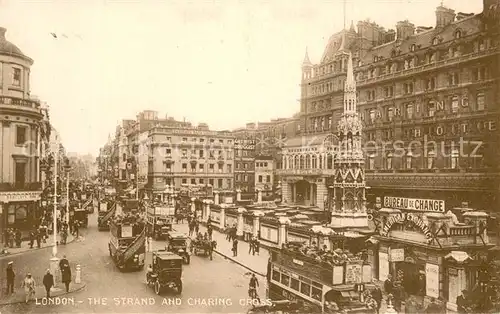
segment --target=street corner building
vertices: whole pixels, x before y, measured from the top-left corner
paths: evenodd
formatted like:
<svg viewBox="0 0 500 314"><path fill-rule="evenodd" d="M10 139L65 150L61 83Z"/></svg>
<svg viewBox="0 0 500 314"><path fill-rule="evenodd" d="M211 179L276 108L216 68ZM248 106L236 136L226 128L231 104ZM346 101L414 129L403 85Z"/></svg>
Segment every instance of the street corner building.
<svg viewBox="0 0 500 314"><path fill-rule="evenodd" d="M43 150L47 148L51 130L49 122L48 111L41 102L30 94L30 69L34 61L27 56L15 45L6 39L6 28L0 28L0 165L0 229L2 236L7 228L18 228L24 231L32 228L40 214L38 210L39 208L42 190L40 164Z"/></svg>
<svg viewBox="0 0 500 314"><path fill-rule="evenodd" d="M498 5L496 1L484 0L484 12L477 14L456 12L441 5L435 11L436 25L416 26L408 21L397 22L396 30L385 30L374 22L362 21L343 30L331 36L319 64L312 64L307 52L302 65L301 105L295 129L284 143L280 162L281 168L276 171L282 180L283 201L332 209L329 177L333 176L339 141L335 131L341 119L343 103L347 94L344 90L349 54L352 54L356 84L356 99L359 115L363 125L363 146L366 169L367 202L372 208L377 197L392 196L444 200L449 209L461 206L462 202L468 202L470 207L492 212L500 201L498 197L499 187L498 162L500 78L500 45Z"/></svg>

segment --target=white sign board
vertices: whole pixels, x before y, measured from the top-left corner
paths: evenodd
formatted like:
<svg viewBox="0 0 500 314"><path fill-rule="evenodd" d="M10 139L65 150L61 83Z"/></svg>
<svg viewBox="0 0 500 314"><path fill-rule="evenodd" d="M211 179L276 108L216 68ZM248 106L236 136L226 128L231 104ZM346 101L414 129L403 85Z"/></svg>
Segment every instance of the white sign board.
<svg viewBox="0 0 500 314"><path fill-rule="evenodd" d="M427 263L425 268L426 284L426 295L430 297L438 298L439 296L439 267L438 265L432 264Z"/></svg>
<svg viewBox="0 0 500 314"><path fill-rule="evenodd" d="M175 208L173 207L156 207L155 209L155 213L156 215L167 216L173 216L175 213Z"/></svg>
<svg viewBox="0 0 500 314"><path fill-rule="evenodd" d="M232 204L234 203L233 198L232 196L228 196L224 197L224 203L227 204Z"/></svg>
<svg viewBox="0 0 500 314"><path fill-rule="evenodd" d="M1 192L0 195L0 202L15 202L32 201L36 201L40 200L41 196L41 191L24 191L20 192Z"/></svg>
<svg viewBox="0 0 500 314"><path fill-rule="evenodd" d="M100 203L99 211L106 212L107 210L107 203Z"/></svg>
<svg viewBox="0 0 500 314"><path fill-rule="evenodd" d="M428 212L445 212L445 201L443 200L422 199L418 199L397 197L384 197L384 207L389 208L398 209L419 211Z"/></svg>
<svg viewBox="0 0 500 314"><path fill-rule="evenodd" d="M393 262L399 262L404 261L405 257L404 256L404 248L399 248L401 249L391 249L390 252L390 261Z"/></svg>
<svg viewBox="0 0 500 314"><path fill-rule="evenodd" d="M124 237L132 237L133 233L132 232L132 226L128 225L122 225L121 228L121 236Z"/></svg>
<svg viewBox="0 0 500 314"><path fill-rule="evenodd" d="M385 281L387 278L389 274L389 260L388 255L387 253L379 252L379 280L381 281Z"/></svg>

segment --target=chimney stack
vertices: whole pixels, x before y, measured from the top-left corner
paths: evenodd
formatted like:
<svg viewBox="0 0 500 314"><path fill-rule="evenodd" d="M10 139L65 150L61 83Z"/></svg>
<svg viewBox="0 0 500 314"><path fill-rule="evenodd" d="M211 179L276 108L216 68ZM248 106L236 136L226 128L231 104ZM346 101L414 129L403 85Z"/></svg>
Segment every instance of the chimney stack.
<svg viewBox="0 0 500 314"><path fill-rule="evenodd" d="M436 28L441 28L446 26L454 22L455 18L455 11L453 10L440 5L440 6L436 8Z"/></svg>

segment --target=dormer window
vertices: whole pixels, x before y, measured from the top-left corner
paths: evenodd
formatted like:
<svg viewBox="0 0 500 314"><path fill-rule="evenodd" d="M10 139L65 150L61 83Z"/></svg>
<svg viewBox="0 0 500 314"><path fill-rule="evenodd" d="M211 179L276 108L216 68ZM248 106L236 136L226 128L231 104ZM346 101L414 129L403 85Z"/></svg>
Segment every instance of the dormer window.
<svg viewBox="0 0 500 314"><path fill-rule="evenodd" d="M454 35L455 39L457 39L461 38L462 34L460 30L457 30Z"/></svg>
<svg viewBox="0 0 500 314"><path fill-rule="evenodd" d="M432 45L438 45L439 41L439 40L436 36L432 41Z"/></svg>
<svg viewBox="0 0 500 314"><path fill-rule="evenodd" d="M485 44L485 40L483 39L479 39L478 42L478 51L482 51L485 50L486 45Z"/></svg>
<svg viewBox="0 0 500 314"><path fill-rule="evenodd" d="M378 56L374 56L373 58L373 62L377 62L378 60Z"/></svg>
<svg viewBox="0 0 500 314"><path fill-rule="evenodd" d="M416 50L416 45L414 44L413 43L410 47L410 51L413 52Z"/></svg>

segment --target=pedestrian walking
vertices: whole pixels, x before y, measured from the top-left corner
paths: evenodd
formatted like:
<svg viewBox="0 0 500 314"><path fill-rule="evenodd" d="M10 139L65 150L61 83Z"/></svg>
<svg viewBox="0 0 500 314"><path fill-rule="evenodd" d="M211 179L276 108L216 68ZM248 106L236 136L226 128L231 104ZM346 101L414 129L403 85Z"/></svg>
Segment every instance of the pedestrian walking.
<svg viewBox="0 0 500 314"><path fill-rule="evenodd" d="M249 284L249 297L253 300L255 299L260 300L260 299L257 293L257 287L259 287L259 284L257 279L255 275L255 273L252 273Z"/></svg>
<svg viewBox="0 0 500 314"><path fill-rule="evenodd" d="M211 225L209 225L207 229L207 233L208 233L209 240L212 240L212 237L213 229Z"/></svg>
<svg viewBox="0 0 500 314"><path fill-rule="evenodd" d="M14 293L14 286L15 274L13 270L13 263L14 262L10 261L7 266L6 270L7 288L7 294L12 293Z"/></svg>
<svg viewBox="0 0 500 314"><path fill-rule="evenodd" d="M199 232L199 222L197 221L195 221L195 233L198 234Z"/></svg>
<svg viewBox="0 0 500 314"><path fill-rule="evenodd" d="M41 235L39 230L36 230L35 236L37 244L37 247L40 248L41 248Z"/></svg>
<svg viewBox="0 0 500 314"><path fill-rule="evenodd" d="M71 269L68 262L68 264L65 264L62 269L62 282L65 284L66 292L69 292L69 287L71 280L71 275L72 277L71 270Z"/></svg>
<svg viewBox="0 0 500 314"><path fill-rule="evenodd" d="M233 240L232 249L233 253L233 257L236 257L237 256L238 246L238 240L236 239Z"/></svg>
<svg viewBox="0 0 500 314"><path fill-rule="evenodd" d="M30 231L29 237L30 241L30 249L32 249L34 244L35 239L35 235L34 231Z"/></svg>
<svg viewBox="0 0 500 314"><path fill-rule="evenodd" d="M28 273L25 278L22 285L24 288L26 297L25 302L28 303L31 298L35 296L35 280L32 278L31 273Z"/></svg>
<svg viewBox="0 0 500 314"><path fill-rule="evenodd" d="M22 234L19 228L17 228L15 234L15 239L16 245L19 249L21 246L22 238Z"/></svg>
<svg viewBox="0 0 500 314"><path fill-rule="evenodd" d="M49 298L50 298L50 290L54 285L54 280L53 276L50 272L50 269L47 269L46 273L43 278L43 284L46 290L46 297Z"/></svg>
<svg viewBox="0 0 500 314"><path fill-rule="evenodd" d="M252 252L252 255L255 255L255 251L254 240L253 238L250 238L249 243L249 247L248 254L251 254Z"/></svg>
<svg viewBox="0 0 500 314"><path fill-rule="evenodd" d="M258 239L255 239L254 242L254 256L256 252L257 255L259 255L260 245L260 243Z"/></svg>
<svg viewBox="0 0 500 314"><path fill-rule="evenodd" d="M392 280L392 275L389 274L387 277L387 278L384 283L384 289L387 294L393 294L394 284Z"/></svg>

